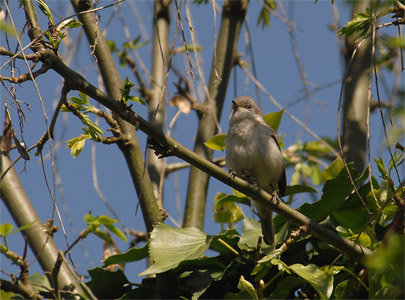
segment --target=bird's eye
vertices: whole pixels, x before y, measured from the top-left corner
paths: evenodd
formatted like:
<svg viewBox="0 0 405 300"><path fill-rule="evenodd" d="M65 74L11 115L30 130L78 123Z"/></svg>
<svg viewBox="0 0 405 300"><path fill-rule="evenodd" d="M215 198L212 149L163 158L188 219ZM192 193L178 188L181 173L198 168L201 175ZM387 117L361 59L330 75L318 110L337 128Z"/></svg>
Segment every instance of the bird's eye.
<svg viewBox="0 0 405 300"><path fill-rule="evenodd" d="M246 105L247 109L251 109L251 105L247 105L247 107Z"/></svg>

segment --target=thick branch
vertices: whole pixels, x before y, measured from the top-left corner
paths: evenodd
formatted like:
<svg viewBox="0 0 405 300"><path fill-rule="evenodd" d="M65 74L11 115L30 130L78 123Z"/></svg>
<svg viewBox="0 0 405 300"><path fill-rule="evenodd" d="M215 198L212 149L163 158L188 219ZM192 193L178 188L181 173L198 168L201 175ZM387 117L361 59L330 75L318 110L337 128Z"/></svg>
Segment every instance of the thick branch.
<svg viewBox="0 0 405 300"><path fill-rule="evenodd" d="M160 213L156 199L153 193L151 181L148 173L145 169L145 164L143 158L143 154L138 141L134 127L115 115L115 117L120 127L124 141L118 144L125 158L138 196L146 227L148 232L152 231L154 225L160 223L163 219ZM111 97L117 100L121 99L120 89L122 86L122 82L114 61L101 29L98 25L96 18L93 14L80 14L79 19L83 24L83 28L90 44L93 48L106 90ZM72 5L77 13L91 9L90 1L71 0ZM111 111L116 112L116 108Z"/></svg>
<svg viewBox="0 0 405 300"><path fill-rule="evenodd" d="M367 120L369 89L370 83L371 59L371 41L369 37L358 49L355 57L351 60L352 55L356 48L355 37L351 37L345 39L345 47L344 52L346 63L346 80L344 88L344 97L343 110L344 108L342 135L343 143L348 149L345 159L349 162L354 162L354 166L358 171L363 170L366 162L367 128ZM359 1L353 3L353 14L364 11L369 7L370 1Z"/></svg>
<svg viewBox="0 0 405 300"><path fill-rule="evenodd" d="M52 281L51 274L58 256L58 250L52 238L44 231L44 227L39 218L35 210L27 196L14 168L11 168L0 182L0 195L18 227L20 227L34 222L34 224L23 231L23 235L27 236L28 242L34 254L37 258L45 274L49 276L50 283ZM57 277L57 285L64 290L70 290L74 289L75 292L82 294L82 289L75 276L65 261L62 264ZM5 155L1 153L1 173L8 169L11 164L10 159Z"/></svg>
<svg viewBox="0 0 405 300"><path fill-rule="evenodd" d="M162 131L164 130L165 111L167 90L167 69L169 58L169 29L170 21L169 8L170 0L156 0L154 6L153 46L152 47L152 84L150 94L151 97L148 103L149 107L149 120L158 129ZM162 200L159 190L160 190L160 180L164 165L164 160L160 160L149 151L147 159L149 172L152 182L155 195L161 202Z"/></svg>

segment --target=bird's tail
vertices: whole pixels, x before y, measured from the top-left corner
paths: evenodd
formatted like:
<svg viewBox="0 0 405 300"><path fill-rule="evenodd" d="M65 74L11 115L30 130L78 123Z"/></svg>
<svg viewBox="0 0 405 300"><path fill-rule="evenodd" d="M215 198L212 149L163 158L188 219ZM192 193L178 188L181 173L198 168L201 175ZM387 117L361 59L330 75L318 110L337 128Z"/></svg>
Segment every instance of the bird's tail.
<svg viewBox="0 0 405 300"><path fill-rule="evenodd" d="M261 222L262 233L264 237L264 240L266 244L271 245L274 243L274 238L275 232L272 215L272 211L268 207L257 202L255 202Z"/></svg>

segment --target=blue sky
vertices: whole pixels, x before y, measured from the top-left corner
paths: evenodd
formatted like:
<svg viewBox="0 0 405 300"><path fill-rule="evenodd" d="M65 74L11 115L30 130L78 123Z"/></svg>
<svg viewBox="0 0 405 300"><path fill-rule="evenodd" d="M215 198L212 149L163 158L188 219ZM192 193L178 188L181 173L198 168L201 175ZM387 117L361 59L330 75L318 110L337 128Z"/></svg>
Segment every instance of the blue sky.
<svg viewBox="0 0 405 300"><path fill-rule="evenodd" d="M305 96L305 92L285 22L279 18L272 16L270 28L261 29L256 24L261 2L252 0L249 6L247 20L250 30L258 79L278 102L319 136L335 138L337 133L337 112L343 63L340 47L335 34L328 26L335 23L330 1L282 1L286 12L296 26L295 37L300 59L311 88L328 86L313 94L316 101ZM63 113L59 118L55 131L55 139L52 143L55 150L55 173L53 173L48 146L44 148L44 160L47 179L52 189L56 188L56 198L67 233L69 242L74 241L80 231L86 227L82 217L90 211L95 215L110 214L106 206L102 203L93 186L92 159L96 162L98 184L104 196L117 213L126 227L141 231L145 230L140 209L136 215L137 197L122 155L115 145L104 145L87 142L83 151L77 158L71 157L65 142L81 133L81 123L72 115ZM115 8L100 10L100 24L104 29L108 22L107 38L114 40L119 48L126 40L122 23L126 24L132 39L142 34L143 41L152 36L152 1L127 1L121 5L121 10L110 18ZM26 191L43 222L52 217L52 201L46 186L40 159L31 154L31 160L25 163L21 161L15 166ZM213 13L211 4L198 6L190 3L193 27L199 44L205 48L199 53L202 59L202 67L207 82L211 65L214 40ZM29 146L33 145L46 129L42 108L31 81L17 87L17 97L29 104L30 111L24 106L27 119L23 129L25 142ZM188 179L188 169L167 177L164 190L165 208L172 217L181 224ZM85 275L87 269L101 265L102 245L100 238L90 236L72 251L72 257L80 273ZM231 77L220 125L223 131L227 132L231 101L236 96L246 94L258 99L254 85L239 68ZM79 41L75 39L80 29L70 30L72 42L78 42L78 49L69 65L82 74L93 84L99 86L94 62L84 35ZM36 79L49 121L60 92L60 78L51 71ZM192 150L197 126L196 114L192 112L187 115L181 114L171 134L183 144ZM278 133L285 136L283 141L286 148L294 143L316 140L285 114ZM209 186L205 230L209 234L219 233L220 225L213 222L212 213L213 199L218 192L230 193L232 189L212 178ZM374 113L371 117L372 134L371 139L371 158L381 155L388 164L388 156L383 143L380 116ZM127 265L126 274L131 282L139 282L138 274L145 269L145 262ZM11 1L9 5L17 28L21 28L25 22L23 10L19 9L17 1ZM61 16L73 14L68 2L49 1L49 5ZM336 1L341 26L351 18L349 8L344 2ZM22 254L23 241L20 235L13 235L8 240L9 247L16 252ZM278 110L262 91L260 95L263 113L269 113ZM151 64L150 43L139 49L139 54L148 69ZM173 64L186 76L188 64L184 57L178 56L173 59ZM248 60L244 26L238 47L243 59ZM1 223L14 223L2 202L1 207ZM168 99L174 96L176 77L171 75L168 82ZM204 99L200 83L197 79L194 83L195 95L200 101ZM60 249L66 249L66 243L61 231L54 237ZM18 269L2 259L1 269L16 273ZM119 66L122 79L126 77L135 82L131 71ZM147 119L147 109L135 103L132 108ZM167 107L167 125L178 109ZM46 28L46 20L38 9L38 15L42 28ZM146 137L142 132L137 133L144 150ZM172 17L170 40L172 44L175 21ZM184 19L186 38L190 43L190 36L187 23ZM182 46L182 38L178 31L176 47ZM127 244L117 241L121 251L126 251ZM34 262L31 271L40 271L38 264ZM134 6L138 9L142 19L135 17ZM20 73L26 73L26 66L20 63ZM1 70L2 76L9 76L7 67ZM2 102L6 97L3 86L0 91ZM66 60L69 52L62 48L62 56ZM3 124L4 109L2 104L0 119ZM13 126L19 128L14 112ZM386 32L395 34L395 28L388 28ZM3 33L0 46L6 47ZM221 14L217 13L217 31ZM106 131L107 126L100 120L101 127ZM26 45L28 41L25 35L21 42ZM215 152L216 157L224 156L222 152ZM293 170L288 170L288 182ZM35 258L29 252L29 262ZM167 162L180 161L174 157ZM186 15L183 3L182 18ZM304 196L300 201L311 201ZM193 63L193 71L197 75L196 67ZM387 74L388 82L394 79ZM6 61L1 56L1 66ZM74 91L68 96L78 96ZM11 44L15 47L15 40L10 40ZM6 99L11 107L11 98ZM145 33L141 31L143 25L146 29ZM377 177L376 166L372 165ZM83 253L81 248L86 249L87 254ZM17 153L11 153L13 159ZM174 225L168 219L167 224ZM106 1L100 5L111 3ZM223 2L217 1L221 7ZM248 217L252 214L246 211Z"/></svg>

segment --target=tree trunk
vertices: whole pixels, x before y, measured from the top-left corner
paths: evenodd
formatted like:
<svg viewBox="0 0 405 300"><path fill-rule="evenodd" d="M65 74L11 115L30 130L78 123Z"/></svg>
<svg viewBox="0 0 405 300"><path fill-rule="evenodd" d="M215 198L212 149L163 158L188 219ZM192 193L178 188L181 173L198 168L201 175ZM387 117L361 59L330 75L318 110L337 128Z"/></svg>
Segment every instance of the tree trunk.
<svg viewBox="0 0 405 300"><path fill-rule="evenodd" d="M343 106L344 112L343 117L342 140L342 144L345 150L345 158L347 162L354 162L354 168L360 172L364 169L365 165L367 141L367 121L368 101L371 65L371 41L369 37L358 49L351 63L349 63L353 53L358 45L355 41L357 37L353 36L345 39L345 44L344 55L346 63L346 81L344 91L344 101ZM353 6L352 13L364 12L370 5L370 1L354 1Z"/></svg>
<svg viewBox="0 0 405 300"><path fill-rule="evenodd" d="M212 150L208 149L203 143L217 133L217 126L215 118L219 122L226 94L226 92L231 71L238 56L237 46L241 28L247 11L248 1L243 0L239 1L231 1L229 0L224 3L220 30L218 38L215 59L212 65L208 88L208 93L203 104L207 110L206 113L201 116L200 120L194 148L194 152L198 155L208 160L212 160ZM183 227L195 227L203 230L206 202L206 198L209 181L209 176L198 168L192 167L190 171L189 181L187 195L185 215L183 222Z"/></svg>

